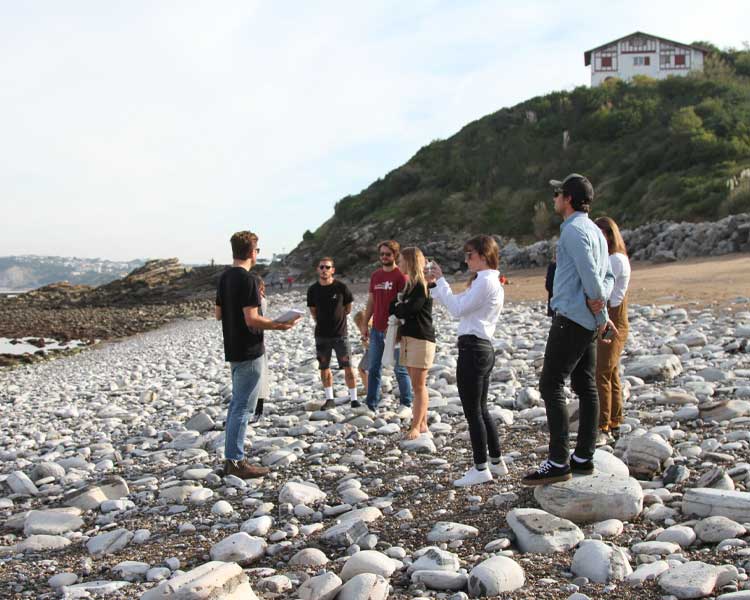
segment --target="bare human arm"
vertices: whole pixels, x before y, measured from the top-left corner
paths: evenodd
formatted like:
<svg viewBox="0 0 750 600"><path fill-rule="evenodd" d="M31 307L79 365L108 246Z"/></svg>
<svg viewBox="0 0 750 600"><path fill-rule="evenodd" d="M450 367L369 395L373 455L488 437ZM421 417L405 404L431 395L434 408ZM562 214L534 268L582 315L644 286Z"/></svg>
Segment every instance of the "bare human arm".
<svg viewBox="0 0 750 600"><path fill-rule="evenodd" d="M215 304L215 316L216 320L221 320L222 318L222 311L221 306L217 304L216 306Z"/></svg>
<svg viewBox="0 0 750 600"><path fill-rule="evenodd" d="M313 306L309 306L310 313L315 323L317 323L317 308Z"/></svg>
<svg viewBox="0 0 750 600"><path fill-rule="evenodd" d="M259 315L257 306L243 307L243 312L246 325L251 328L266 330L280 330L284 331L290 329L299 321L300 317L288 322L278 322L263 316Z"/></svg>
<svg viewBox="0 0 750 600"><path fill-rule="evenodd" d="M344 310L346 315L348 315L351 313L352 307L352 303L349 303L344 305Z"/></svg>

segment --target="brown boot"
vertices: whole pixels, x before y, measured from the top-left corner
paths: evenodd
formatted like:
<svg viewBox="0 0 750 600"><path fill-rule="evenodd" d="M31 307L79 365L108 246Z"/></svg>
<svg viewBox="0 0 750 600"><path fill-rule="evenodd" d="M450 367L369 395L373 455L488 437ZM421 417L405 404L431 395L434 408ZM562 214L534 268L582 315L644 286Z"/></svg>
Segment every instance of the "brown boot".
<svg viewBox="0 0 750 600"><path fill-rule="evenodd" d="M235 460L226 460L225 462L224 475L233 475L242 479L257 478L265 476L269 473L269 469L264 467L256 466L249 463L244 459L239 461Z"/></svg>

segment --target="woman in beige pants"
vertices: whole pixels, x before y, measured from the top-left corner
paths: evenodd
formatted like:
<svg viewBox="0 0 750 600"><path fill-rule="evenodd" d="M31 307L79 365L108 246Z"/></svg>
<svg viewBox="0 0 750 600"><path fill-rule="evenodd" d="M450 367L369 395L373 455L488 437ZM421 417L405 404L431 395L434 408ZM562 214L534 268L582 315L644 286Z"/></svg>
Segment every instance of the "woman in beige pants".
<svg viewBox="0 0 750 600"><path fill-rule="evenodd" d="M623 421L623 401L619 370L619 363L628 335L627 292L631 270L626 248L618 227L614 220L608 217L600 217L594 221L604 234L608 244L610 265L615 276L615 283L608 302L609 317L617 329L617 333L611 343L606 343L599 339L597 346L596 380L600 405L599 420L600 433L597 439L597 445L604 445L614 442L619 435L619 428Z"/></svg>

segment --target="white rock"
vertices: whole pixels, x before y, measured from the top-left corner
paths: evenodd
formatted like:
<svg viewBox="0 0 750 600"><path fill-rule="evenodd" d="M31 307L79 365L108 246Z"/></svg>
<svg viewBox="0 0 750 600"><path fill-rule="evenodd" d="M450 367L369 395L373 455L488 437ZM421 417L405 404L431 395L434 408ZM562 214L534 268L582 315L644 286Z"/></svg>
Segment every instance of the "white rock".
<svg viewBox="0 0 750 600"><path fill-rule="evenodd" d="M120 528L97 535L89 539L86 543L86 547L89 552L94 558L98 558L119 552L129 544L133 537L133 533L126 529Z"/></svg>
<svg viewBox="0 0 750 600"><path fill-rule="evenodd" d="M652 563L646 563L639 565L636 570L625 578L625 582L632 586L641 586L645 582L649 580L653 580L659 577L669 569L669 564L664 560L658 560Z"/></svg>
<svg viewBox="0 0 750 600"><path fill-rule="evenodd" d="M210 548L210 556L212 561L236 562L242 565L247 565L262 557L265 553L267 543L261 538L251 536L244 532L238 532L227 537Z"/></svg>
<svg viewBox="0 0 750 600"><path fill-rule="evenodd" d="M167 581L163 581L156 587L149 590L142 595L140 600L210 600L258 600L249 583L248 577L237 563L229 562L222 562L215 561L205 563L188 572L182 573Z"/></svg>
<svg viewBox="0 0 750 600"><path fill-rule="evenodd" d="M534 491L535 498L545 511L577 523L589 523L611 518L628 521L640 514L643 506L643 490L635 479L631 478L624 479L613 475L595 473L592 475L544 486L537 486Z"/></svg>
<svg viewBox="0 0 750 600"><path fill-rule="evenodd" d="M458 523L441 521L436 523L427 535L427 541L432 542L447 542L472 538L479 536L479 531L475 527Z"/></svg>
<svg viewBox="0 0 750 600"><path fill-rule="evenodd" d="M231 515L234 511L232 505L228 502L224 500L219 500L212 506L211 513L220 516L227 516Z"/></svg>
<svg viewBox="0 0 750 600"><path fill-rule="evenodd" d="M47 583L51 588L56 589L61 587L75 584L78 578L75 573L67 572L63 572L55 575L49 578Z"/></svg>
<svg viewBox="0 0 750 600"><path fill-rule="evenodd" d="M628 466L631 472L635 477L650 478L653 474L661 472L664 461L672 456L673 450L670 444L661 436L655 433L647 433L640 436L635 436L627 438L627 447L623 456L623 460Z"/></svg>
<svg viewBox="0 0 750 600"><path fill-rule="evenodd" d="M701 517L718 516L723 516L741 523L750 522L750 493L737 491L723 490L708 488L687 488L682 499L682 514Z"/></svg>
<svg viewBox="0 0 750 600"><path fill-rule="evenodd" d="M34 496L38 495L39 491L35 485L23 471L15 471L6 477L5 482L16 495L23 496Z"/></svg>
<svg viewBox="0 0 750 600"><path fill-rule="evenodd" d="M593 524L592 532L603 537L614 537L618 536L623 532L624 526L623 522L618 519L609 519Z"/></svg>
<svg viewBox="0 0 750 600"><path fill-rule="evenodd" d="M293 505L301 504L310 505L314 505L325 500L327 495L317 487L308 483L292 482L288 482L284 484L279 493L279 503L289 502Z"/></svg>
<svg viewBox="0 0 750 600"><path fill-rule="evenodd" d="M542 510L530 508L515 508L508 512L506 517L508 524L516 536L517 543L522 552L548 554L569 550L577 545L585 537L580 529L571 521L557 517Z"/></svg>
<svg viewBox="0 0 750 600"><path fill-rule="evenodd" d="M290 566L313 567L320 567L326 565L329 561L326 555L320 550L316 548L304 548L296 553L289 561Z"/></svg>
<svg viewBox="0 0 750 600"><path fill-rule="evenodd" d="M579 577L585 577L596 583L607 583L613 581L621 581L633 572L626 551L619 547L596 540L584 540L579 545L572 560L571 571Z"/></svg>
<svg viewBox="0 0 750 600"><path fill-rule="evenodd" d="M469 582L468 586L469 594L473 597L486 597L495 596L521 588L525 582L525 574L520 565L510 558L503 556L494 556L484 561L472 569L469 575Z"/></svg>
<svg viewBox="0 0 750 600"><path fill-rule="evenodd" d="M150 568L149 563L134 561L123 561L114 566L112 570L120 579L131 582L135 582L145 579L147 573Z"/></svg>
<svg viewBox="0 0 750 600"><path fill-rule="evenodd" d="M364 550L355 553L347 560L342 569L340 575L341 579L345 582L357 575L364 573L370 573L381 576L385 578L390 578L396 567L395 561L384 554L374 550Z"/></svg>
<svg viewBox="0 0 750 600"><path fill-rule="evenodd" d="M263 516L251 518L242 523L240 530L252 536L257 536L264 537L270 530L273 524L273 518L267 515L263 515Z"/></svg>
<svg viewBox="0 0 750 600"><path fill-rule="evenodd" d="M710 595L713 591L717 580L717 570L715 566L698 561L690 561L671 568L659 578L658 583L665 592L673 595L680 599L699 598Z"/></svg>
<svg viewBox="0 0 750 600"><path fill-rule="evenodd" d="M409 566L407 572L410 574L416 571L424 570L425 571L458 571L460 567L460 561L458 555L434 546L424 548L420 556Z"/></svg>
<svg viewBox="0 0 750 600"><path fill-rule="evenodd" d="M661 354L663 355L645 356L640 356L630 361L625 364L625 375L637 377L646 381L657 381L655 380L667 381L671 380L682 372L682 365L679 357L673 354Z"/></svg>
<svg viewBox="0 0 750 600"><path fill-rule="evenodd" d="M335 597L342 585L342 580L334 573L330 572L326 572L320 575L312 577L303 583L297 590L297 596L302 600L331 600Z"/></svg>
<svg viewBox="0 0 750 600"><path fill-rule="evenodd" d="M411 574L411 582L424 585L426 588L434 590L445 590L458 591L466 588L468 581L467 574L442 570L419 570Z"/></svg>
<svg viewBox="0 0 750 600"><path fill-rule="evenodd" d="M344 584L339 590L337 600L384 600L388 597L389 587L388 580L379 575L368 573L363 573L355 576Z"/></svg>
<svg viewBox="0 0 750 600"><path fill-rule="evenodd" d="M696 533L692 528L680 525L675 525L668 528L662 532L656 537L656 541L670 542L677 544L682 548L686 548L694 542L696 538Z"/></svg>
<svg viewBox="0 0 750 600"><path fill-rule="evenodd" d="M746 528L738 523L724 516L712 516L701 520L694 525L694 530L699 539L704 542L715 543L728 539L737 538L746 535Z"/></svg>
<svg viewBox="0 0 750 600"><path fill-rule="evenodd" d="M33 510L28 513L24 523L24 535L28 536L36 534L61 535L72 531L76 531L83 526L84 522L80 517L80 510L73 508L67 508L60 510Z"/></svg>
<svg viewBox="0 0 750 600"><path fill-rule="evenodd" d="M65 537L53 535L38 534L40 535L31 535L17 544L16 548L18 552L39 552L60 550L70 546L71 540Z"/></svg>

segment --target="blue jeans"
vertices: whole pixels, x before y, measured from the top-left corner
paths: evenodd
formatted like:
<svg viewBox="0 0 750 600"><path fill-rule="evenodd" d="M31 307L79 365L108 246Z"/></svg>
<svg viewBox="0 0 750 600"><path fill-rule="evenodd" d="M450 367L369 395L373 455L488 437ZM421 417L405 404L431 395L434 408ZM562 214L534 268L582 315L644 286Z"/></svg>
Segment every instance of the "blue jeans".
<svg viewBox="0 0 750 600"><path fill-rule="evenodd" d="M374 410L378 405L381 399L380 389L382 377L382 359L384 351L385 332L381 332L373 327L370 332L368 385L366 403L369 408ZM401 405L411 407L413 396L411 382L406 368L399 365L399 351L397 347L394 359L395 363L394 370L399 388L400 400Z"/></svg>
<svg viewBox="0 0 750 600"><path fill-rule="evenodd" d="M249 414L254 413L260 391L260 384L263 367L263 356L256 359L230 363L232 378L232 395L228 410L225 428L225 458L229 460L242 460L244 456L244 448L245 436Z"/></svg>

